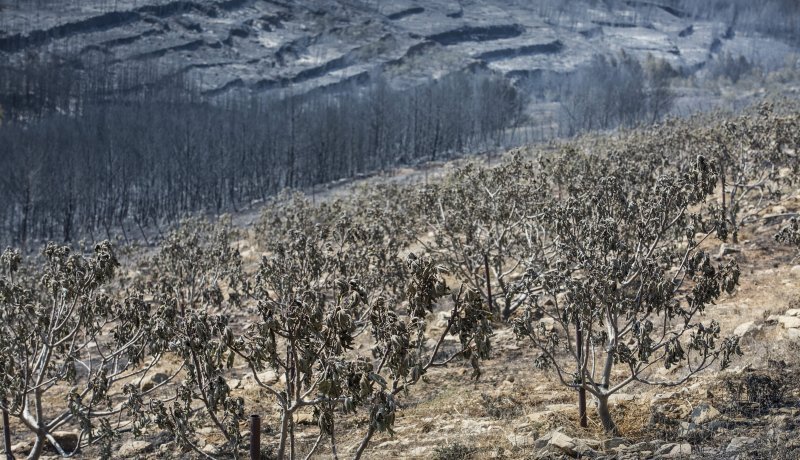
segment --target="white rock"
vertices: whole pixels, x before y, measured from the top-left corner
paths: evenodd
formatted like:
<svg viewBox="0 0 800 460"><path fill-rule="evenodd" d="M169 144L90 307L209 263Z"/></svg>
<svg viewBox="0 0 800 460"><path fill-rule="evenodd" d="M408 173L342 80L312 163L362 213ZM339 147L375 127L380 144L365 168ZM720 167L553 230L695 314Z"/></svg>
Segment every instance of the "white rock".
<svg viewBox="0 0 800 460"><path fill-rule="evenodd" d="M800 328L800 317L794 316L781 316L778 318L778 322L786 329L795 328Z"/></svg>
<svg viewBox="0 0 800 460"><path fill-rule="evenodd" d="M116 455L123 458L127 458L134 457L143 453L148 450L151 446L151 444L145 441L139 440L132 440L125 443L117 450Z"/></svg>
<svg viewBox="0 0 800 460"><path fill-rule="evenodd" d="M276 383L285 381L285 377L282 373L279 377L278 373L271 369L258 373L258 380L262 383L266 385L272 385ZM252 374L248 373L243 378L240 384L243 387L253 386L257 384Z"/></svg>
<svg viewBox="0 0 800 460"><path fill-rule="evenodd" d="M784 314L784 316L800 317L800 309L788 309Z"/></svg>
<svg viewBox="0 0 800 460"><path fill-rule="evenodd" d="M794 328L790 329L789 329L785 331L785 336L788 340L792 340L795 341L800 340L800 329Z"/></svg>
<svg viewBox="0 0 800 460"><path fill-rule="evenodd" d="M734 331L734 335L741 337L752 334L756 332L761 329L761 326L756 324L754 321L748 321L750 322L743 323L736 327Z"/></svg>
<svg viewBox="0 0 800 460"><path fill-rule="evenodd" d="M741 253L742 250L739 246L725 243L721 243L719 251L717 257L720 258L730 255L734 254Z"/></svg>
<svg viewBox="0 0 800 460"><path fill-rule="evenodd" d="M553 432L548 442L548 446L554 447L559 450L567 454L572 456L576 454L575 447L576 449L576 441L572 438L562 433L558 432Z"/></svg>

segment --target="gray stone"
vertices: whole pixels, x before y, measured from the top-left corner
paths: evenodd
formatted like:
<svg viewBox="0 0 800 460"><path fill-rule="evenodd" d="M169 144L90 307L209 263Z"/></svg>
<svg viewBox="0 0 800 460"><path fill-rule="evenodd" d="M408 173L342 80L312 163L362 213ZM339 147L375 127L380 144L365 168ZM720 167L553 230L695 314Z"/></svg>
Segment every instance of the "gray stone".
<svg viewBox="0 0 800 460"><path fill-rule="evenodd" d="M742 337L753 334L761 329L761 326L756 324L754 321L748 321L750 322L743 323L736 327L733 334L739 337Z"/></svg>
<svg viewBox="0 0 800 460"><path fill-rule="evenodd" d="M633 452L650 451L652 446L649 442L641 442L634 444L625 448L624 450L631 452Z"/></svg>
<svg viewBox="0 0 800 460"><path fill-rule="evenodd" d="M778 415L774 415L769 418L769 422L772 427L779 430L785 430L792 427L794 424L790 416L785 414L780 414Z"/></svg>
<svg viewBox="0 0 800 460"><path fill-rule="evenodd" d="M757 440L751 437L734 437L728 445L725 450L726 453L732 453L739 452L746 449L750 445L754 444Z"/></svg>
<svg viewBox="0 0 800 460"><path fill-rule="evenodd" d="M728 244L726 243L721 243L719 251L717 257L720 258L731 255L740 253L742 252L741 248L737 245Z"/></svg>
<svg viewBox="0 0 800 460"><path fill-rule="evenodd" d="M603 441L603 448L607 450L622 448L628 447L627 446L628 441L624 438L619 437L616 437Z"/></svg>
<svg viewBox="0 0 800 460"><path fill-rule="evenodd" d="M678 433L680 438L689 439L693 437L698 430L697 424L688 422L680 422Z"/></svg>
<svg viewBox="0 0 800 460"><path fill-rule="evenodd" d="M124 458L131 458L145 453L150 450L151 450L152 446L151 444L145 441L139 440L132 440L125 443L120 447L116 453L119 457Z"/></svg>
<svg viewBox="0 0 800 460"><path fill-rule="evenodd" d="M573 438L561 432L557 429L546 434L540 438L535 443L535 448L538 449L560 454L565 454L572 457L590 458L596 455L595 450L590 447L587 441Z"/></svg>
<svg viewBox="0 0 800 460"><path fill-rule="evenodd" d="M690 416L691 421L696 424L704 424L710 422L719 418L721 414L716 408L707 403L701 403L693 410Z"/></svg>
<svg viewBox="0 0 800 460"><path fill-rule="evenodd" d="M662 446L655 452L656 456L660 456L663 458L676 458L687 457L687 458L691 455L692 449L690 443L670 443Z"/></svg>

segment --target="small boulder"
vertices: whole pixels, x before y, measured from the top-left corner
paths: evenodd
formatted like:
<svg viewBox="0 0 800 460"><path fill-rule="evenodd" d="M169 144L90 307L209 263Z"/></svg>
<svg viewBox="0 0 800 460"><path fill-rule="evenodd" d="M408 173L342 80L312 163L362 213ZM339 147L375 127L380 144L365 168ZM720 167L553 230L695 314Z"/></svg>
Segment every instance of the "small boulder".
<svg viewBox="0 0 800 460"><path fill-rule="evenodd" d="M659 456L663 458L676 458L687 457L687 458L691 455L692 449L690 443L671 443L664 445L655 452L656 456Z"/></svg>
<svg viewBox="0 0 800 460"><path fill-rule="evenodd" d="M734 437L728 445L725 450L726 453L731 453L740 452L744 450L749 446L753 444L757 441L755 438L749 437Z"/></svg>
<svg viewBox="0 0 800 460"><path fill-rule="evenodd" d="M565 454L571 457L584 458L590 458L595 455L595 451L590 447L586 441L573 438L559 431L552 431L537 441L537 447L546 449L548 451L561 454Z"/></svg>
<svg viewBox="0 0 800 460"><path fill-rule="evenodd" d="M754 321L748 321L750 322L743 323L736 327L733 334L739 337L744 337L748 335L751 335L760 330L761 326L756 324Z"/></svg>
<svg viewBox="0 0 800 460"><path fill-rule="evenodd" d="M737 245L730 244L726 243L721 243L719 251L716 258L720 258L735 254L741 253L742 252L741 248Z"/></svg>
<svg viewBox="0 0 800 460"><path fill-rule="evenodd" d="M152 449L152 445L146 441L138 440L130 440L122 445L115 454L122 458L131 458L145 453Z"/></svg>
<svg viewBox="0 0 800 460"><path fill-rule="evenodd" d="M299 424L312 425L314 422L314 418L313 414L309 413L300 413L296 412L294 415L294 423Z"/></svg>
<svg viewBox="0 0 800 460"><path fill-rule="evenodd" d="M279 374L272 369L268 369L268 370L258 373L258 381L266 385L272 385L285 380L284 376ZM257 386L257 384L252 373L247 373L240 382L240 386L245 387Z"/></svg>
<svg viewBox="0 0 800 460"><path fill-rule="evenodd" d="M800 328L800 317L796 316L778 316L778 323L782 325L786 329L796 328Z"/></svg>
<svg viewBox="0 0 800 460"><path fill-rule="evenodd" d="M716 408L707 403L702 403L695 407L690 416L691 421L696 424L704 424L710 422L719 418L721 414Z"/></svg>

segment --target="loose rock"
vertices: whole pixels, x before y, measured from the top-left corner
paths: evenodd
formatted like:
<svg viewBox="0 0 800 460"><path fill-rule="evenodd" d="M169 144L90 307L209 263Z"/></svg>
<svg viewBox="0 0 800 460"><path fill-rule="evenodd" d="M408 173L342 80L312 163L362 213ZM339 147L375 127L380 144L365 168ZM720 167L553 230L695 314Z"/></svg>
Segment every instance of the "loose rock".
<svg viewBox="0 0 800 460"><path fill-rule="evenodd" d="M739 246L725 243L721 243L719 251L717 257L720 258L731 255L743 252Z"/></svg>
<svg viewBox="0 0 800 460"><path fill-rule="evenodd" d="M726 448L725 452L730 453L739 452L746 449L750 445L755 443L757 439L750 437L734 437L731 441Z"/></svg>
<svg viewBox="0 0 800 460"><path fill-rule="evenodd" d="M706 403L702 403L695 408L692 412L690 418L693 423L698 424L704 424L710 422L719 418L721 414L716 408Z"/></svg>
<svg viewBox="0 0 800 460"><path fill-rule="evenodd" d="M692 449L690 443L669 443L671 444L666 444L657 450L655 454L664 458L672 458L687 457L691 455Z"/></svg>
<svg viewBox="0 0 800 460"><path fill-rule="evenodd" d="M152 445L146 441L138 440L132 440L123 444L116 453L119 457L126 458L134 457L141 454L145 453L151 449Z"/></svg>
<svg viewBox="0 0 800 460"><path fill-rule="evenodd" d="M784 329L796 328L800 328L800 317L794 316L779 316L778 319L778 323L782 325Z"/></svg>
<svg viewBox="0 0 800 460"><path fill-rule="evenodd" d="M752 334L760 330L761 326L756 324L753 320L749 322L743 323L736 327L733 334L739 337L744 337Z"/></svg>

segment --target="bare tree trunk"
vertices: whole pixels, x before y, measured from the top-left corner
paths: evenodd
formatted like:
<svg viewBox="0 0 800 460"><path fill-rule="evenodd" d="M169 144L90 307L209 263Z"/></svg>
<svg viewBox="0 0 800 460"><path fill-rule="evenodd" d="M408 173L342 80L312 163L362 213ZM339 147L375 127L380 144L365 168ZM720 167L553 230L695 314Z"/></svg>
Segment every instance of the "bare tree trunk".
<svg viewBox="0 0 800 460"><path fill-rule="evenodd" d="M612 418L608 403L609 395L603 395L597 398L597 412L605 431L609 435L615 435L618 433L618 429Z"/></svg>
<svg viewBox="0 0 800 460"><path fill-rule="evenodd" d="M4 409L2 412L3 422L3 426L4 446L7 460L12 460L14 459L13 455L11 451L11 436L8 411Z"/></svg>
<svg viewBox="0 0 800 460"><path fill-rule="evenodd" d="M360 460L361 457L368 444L371 438L374 433L374 428L371 423L367 433L360 444L356 453L353 460Z"/></svg>
<svg viewBox="0 0 800 460"><path fill-rule="evenodd" d="M580 426L584 428L588 427L587 411L586 404L586 393L583 368L583 337L580 318L576 318L576 344L578 363L578 370L580 377L580 386L578 391L579 409Z"/></svg>
<svg viewBox="0 0 800 460"><path fill-rule="evenodd" d="M287 437L289 430L289 421L293 414L285 410L284 411L281 418L281 428L279 445L277 455L277 460L284 460L285 456L286 444Z"/></svg>

